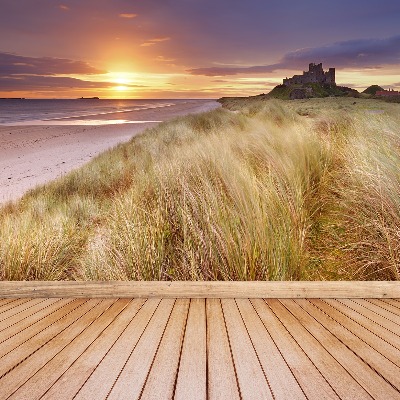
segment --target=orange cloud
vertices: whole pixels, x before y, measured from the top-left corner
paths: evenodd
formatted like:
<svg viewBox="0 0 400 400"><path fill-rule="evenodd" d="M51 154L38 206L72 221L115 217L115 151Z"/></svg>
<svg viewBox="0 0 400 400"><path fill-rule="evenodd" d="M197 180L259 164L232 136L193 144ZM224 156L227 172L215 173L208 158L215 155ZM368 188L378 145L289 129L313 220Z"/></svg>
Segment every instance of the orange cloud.
<svg viewBox="0 0 400 400"><path fill-rule="evenodd" d="M122 13L118 15L120 16L118 17L130 19L134 18L138 16L138 14L132 13Z"/></svg>
<svg viewBox="0 0 400 400"><path fill-rule="evenodd" d="M150 39L149 42L161 42L168 41L172 38L168 37L157 37L159 38Z"/></svg>
<svg viewBox="0 0 400 400"><path fill-rule="evenodd" d="M161 56L157 56L155 60L157 61L166 62L174 62L175 60L176 59L168 58L164 58L166 57L159 55Z"/></svg>
<svg viewBox="0 0 400 400"><path fill-rule="evenodd" d="M158 43L171 40L171 38L169 37L155 37L157 38L150 39L147 41L141 44L142 47L152 46Z"/></svg>
<svg viewBox="0 0 400 400"><path fill-rule="evenodd" d="M63 10L64 11L69 11L70 9L68 6L64 5L59 5L59 9Z"/></svg>

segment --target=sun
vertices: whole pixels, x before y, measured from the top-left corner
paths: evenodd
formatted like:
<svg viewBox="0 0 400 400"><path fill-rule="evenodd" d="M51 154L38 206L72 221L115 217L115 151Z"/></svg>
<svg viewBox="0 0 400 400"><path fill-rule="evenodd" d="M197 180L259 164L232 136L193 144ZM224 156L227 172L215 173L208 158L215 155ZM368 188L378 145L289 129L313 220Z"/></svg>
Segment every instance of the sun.
<svg viewBox="0 0 400 400"><path fill-rule="evenodd" d="M121 86L115 86L113 89L117 91L125 91L129 90L129 87L120 85Z"/></svg>
<svg viewBox="0 0 400 400"><path fill-rule="evenodd" d="M130 89L133 82L133 77L131 73L119 72L111 72L110 74L109 72L110 80L111 82L116 84L117 85L113 87L113 90L120 92L131 90Z"/></svg>

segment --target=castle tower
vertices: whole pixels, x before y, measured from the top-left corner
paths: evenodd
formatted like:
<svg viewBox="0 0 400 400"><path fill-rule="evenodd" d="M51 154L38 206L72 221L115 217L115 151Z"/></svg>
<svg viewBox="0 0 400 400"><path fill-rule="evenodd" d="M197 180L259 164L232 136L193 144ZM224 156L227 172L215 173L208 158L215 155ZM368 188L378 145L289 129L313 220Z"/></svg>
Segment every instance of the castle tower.
<svg viewBox="0 0 400 400"><path fill-rule="evenodd" d="M331 84L335 84L336 83L335 80L335 68L329 68L329 71L327 73L327 77L326 82Z"/></svg>

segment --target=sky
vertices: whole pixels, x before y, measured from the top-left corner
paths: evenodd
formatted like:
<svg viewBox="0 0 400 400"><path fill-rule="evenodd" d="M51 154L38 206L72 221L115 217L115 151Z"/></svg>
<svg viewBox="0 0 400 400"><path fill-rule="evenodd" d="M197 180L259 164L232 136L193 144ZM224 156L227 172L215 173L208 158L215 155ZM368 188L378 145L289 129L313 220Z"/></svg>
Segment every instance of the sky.
<svg viewBox="0 0 400 400"><path fill-rule="evenodd" d="M102 98L217 98L223 96L247 96L268 92L285 78L308 69L308 63L323 63L323 68L336 67L336 83L362 90L372 84L378 84L386 88L400 89L400 1L394 0L166 0L0 0L0 97L55 98L69 98L98 96Z"/></svg>

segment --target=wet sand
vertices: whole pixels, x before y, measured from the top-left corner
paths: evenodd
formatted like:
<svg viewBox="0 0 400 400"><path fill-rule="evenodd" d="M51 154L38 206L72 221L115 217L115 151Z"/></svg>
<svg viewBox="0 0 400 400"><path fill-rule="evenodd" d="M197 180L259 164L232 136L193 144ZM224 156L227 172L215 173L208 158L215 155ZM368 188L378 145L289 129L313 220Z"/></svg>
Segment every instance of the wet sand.
<svg viewBox="0 0 400 400"><path fill-rule="evenodd" d="M147 128L155 126L159 122L144 122L148 121L163 121L186 114L204 112L218 107L220 105L214 101L204 102L188 101L187 103L158 109L151 109L127 113L123 118L127 120L140 121L142 123L127 123L108 125L46 125L24 126L0 126L0 204L20 197L27 191L39 185L55 179L84 164L100 153L122 142L127 141ZM103 120L113 119L108 114ZM121 119L119 114L115 119Z"/></svg>

